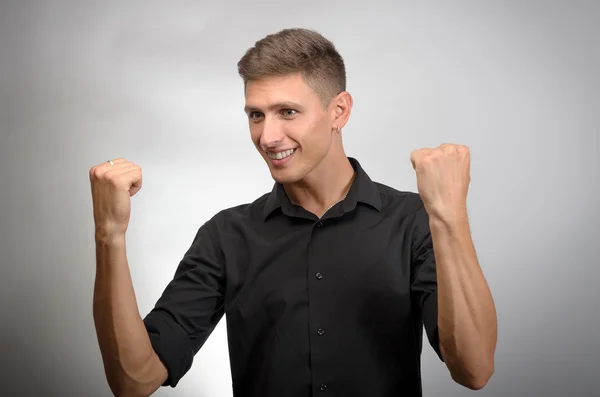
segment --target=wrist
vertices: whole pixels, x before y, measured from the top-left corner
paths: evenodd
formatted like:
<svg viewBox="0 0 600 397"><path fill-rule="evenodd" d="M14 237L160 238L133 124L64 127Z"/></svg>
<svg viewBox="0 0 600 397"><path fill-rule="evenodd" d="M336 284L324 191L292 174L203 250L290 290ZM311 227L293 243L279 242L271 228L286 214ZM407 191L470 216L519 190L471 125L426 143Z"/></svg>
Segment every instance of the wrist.
<svg viewBox="0 0 600 397"><path fill-rule="evenodd" d="M124 231L114 229L116 228L104 227L96 227L95 232L95 240L97 244L104 245L118 245L124 243L126 235Z"/></svg>
<svg viewBox="0 0 600 397"><path fill-rule="evenodd" d="M431 228L442 228L451 230L468 226L468 217L467 213L466 208L448 208L438 211L432 212L429 216L429 222Z"/></svg>

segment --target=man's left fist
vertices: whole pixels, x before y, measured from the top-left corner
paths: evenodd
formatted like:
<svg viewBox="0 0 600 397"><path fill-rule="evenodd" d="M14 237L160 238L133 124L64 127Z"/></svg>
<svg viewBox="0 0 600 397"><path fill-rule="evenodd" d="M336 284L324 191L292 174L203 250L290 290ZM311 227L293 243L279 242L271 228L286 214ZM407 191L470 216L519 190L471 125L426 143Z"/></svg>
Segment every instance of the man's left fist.
<svg viewBox="0 0 600 397"><path fill-rule="evenodd" d="M466 215L466 202L470 177L470 151L465 145L443 144L436 148L426 148L413 151L410 158L417 177L417 188L429 215L444 220L453 220L457 216Z"/></svg>

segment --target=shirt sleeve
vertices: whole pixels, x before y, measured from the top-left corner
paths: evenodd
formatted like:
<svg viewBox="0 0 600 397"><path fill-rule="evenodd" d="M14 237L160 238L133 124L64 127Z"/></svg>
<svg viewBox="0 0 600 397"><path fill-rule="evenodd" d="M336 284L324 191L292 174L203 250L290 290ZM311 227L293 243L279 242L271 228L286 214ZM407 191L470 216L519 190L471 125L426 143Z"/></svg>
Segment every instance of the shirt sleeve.
<svg viewBox="0 0 600 397"><path fill-rule="evenodd" d="M420 206L414 216L412 240L411 287L411 295L422 321L419 325L420 329L424 326L427 337L430 344L440 359L444 361L440 348L438 325L438 301L437 286L436 263L433 247L432 238L429 225L429 217L421 201Z"/></svg>
<svg viewBox="0 0 600 397"><path fill-rule="evenodd" d="M153 348L167 369L168 377L163 386L175 387L179 381L191 368L194 357L208 338L224 314L223 302L224 298L225 282L224 260L212 228L211 220L200 227L191 245L180 262L173 278L168 284L152 310L143 320Z"/></svg>

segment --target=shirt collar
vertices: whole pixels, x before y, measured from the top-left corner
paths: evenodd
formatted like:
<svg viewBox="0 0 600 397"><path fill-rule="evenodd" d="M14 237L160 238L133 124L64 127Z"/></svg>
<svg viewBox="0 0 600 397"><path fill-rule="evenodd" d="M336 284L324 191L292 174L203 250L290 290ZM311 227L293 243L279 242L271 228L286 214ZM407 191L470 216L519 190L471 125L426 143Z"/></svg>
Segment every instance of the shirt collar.
<svg viewBox="0 0 600 397"><path fill-rule="evenodd" d="M371 179L355 158L347 157L356 173L356 177L342 206L344 212L350 211L360 202L371 206L379 211L382 209L382 202L378 187ZM277 209L282 208L284 212L293 213L292 209L293 205L287 196L282 184L276 182L266 201L264 209L264 220Z"/></svg>

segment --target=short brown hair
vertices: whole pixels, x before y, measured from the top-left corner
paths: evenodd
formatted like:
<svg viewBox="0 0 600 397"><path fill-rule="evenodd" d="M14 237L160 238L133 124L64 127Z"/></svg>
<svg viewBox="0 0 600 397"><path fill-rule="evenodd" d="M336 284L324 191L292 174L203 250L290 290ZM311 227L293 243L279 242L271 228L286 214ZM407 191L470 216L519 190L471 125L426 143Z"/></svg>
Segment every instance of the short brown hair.
<svg viewBox="0 0 600 397"><path fill-rule="evenodd" d="M343 59L337 51L332 42L313 30L295 28L282 30L276 33L271 34L256 42L254 47L248 49L238 63L238 71L243 80L245 86L249 81L274 76L283 76L296 73L302 74L307 84L316 91L326 107L334 96L346 90L346 73Z"/></svg>

